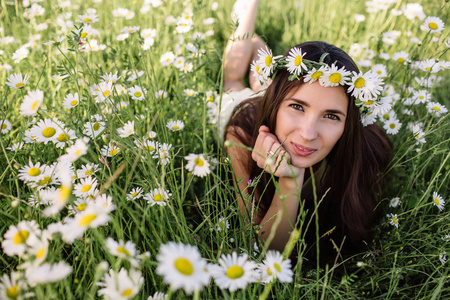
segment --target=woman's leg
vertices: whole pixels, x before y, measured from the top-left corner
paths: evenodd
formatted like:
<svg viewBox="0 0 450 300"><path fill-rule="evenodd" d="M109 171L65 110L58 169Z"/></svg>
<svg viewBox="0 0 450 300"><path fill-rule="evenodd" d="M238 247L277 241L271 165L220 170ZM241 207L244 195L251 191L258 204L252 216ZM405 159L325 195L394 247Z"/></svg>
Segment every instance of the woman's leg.
<svg viewBox="0 0 450 300"><path fill-rule="evenodd" d="M257 58L257 52L261 43L264 44L260 38L252 38L257 9L260 0L237 0L243 4L241 10L237 11L238 19L238 26L231 36L224 51L224 89L231 91L238 91L245 88L244 79L251 62L253 59ZM251 79L250 83L253 89L252 79ZM238 6L240 3L234 4Z"/></svg>

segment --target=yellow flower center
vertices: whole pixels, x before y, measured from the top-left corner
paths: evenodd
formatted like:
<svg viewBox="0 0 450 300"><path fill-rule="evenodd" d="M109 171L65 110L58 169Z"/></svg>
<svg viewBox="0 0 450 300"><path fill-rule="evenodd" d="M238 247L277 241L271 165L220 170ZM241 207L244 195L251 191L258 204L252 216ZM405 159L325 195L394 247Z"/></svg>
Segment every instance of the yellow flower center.
<svg viewBox="0 0 450 300"><path fill-rule="evenodd" d="M323 72L319 71L317 71L313 73L312 76L313 79L318 80L323 74Z"/></svg>
<svg viewBox="0 0 450 300"><path fill-rule="evenodd" d="M83 32L80 36L81 39L84 39L88 34L85 32Z"/></svg>
<svg viewBox="0 0 450 300"><path fill-rule="evenodd" d="M271 56L267 56L265 59L265 64L266 66L270 66L272 62L272 57Z"/></svg>
<svg viewBox="0 0 450 300"><path fill-rule="evenodd" d="M153 198L154 201L158 202L162 200L162 195L160 194L156 194Z"/></svg>
<svg viewBox="0 0 450 300"><path fill-rule="evenodd" d="M74 100L70 102L71 107L72 106L76 106L78 103L78 101L76 100Z"/></svg>
<svg viewBox="0 0 450 300"><path fill-rule="evenodd" d="M379 70L378 69L377 74L381 74L383 73Z"/></svg>
<svg viewBox="0 0 450 300"><path fill-rule="evenodd" d="M109 154L112 156L115 156L118 152L118 150L117 149L113 149L112 152L111 150Z"/></svg>
<svg viewBox="0 0 450 300"><path fill-rule="evenodd" d="M28 175L33 176L37 176L41 174L41 170L39 168L33 167L34 168L30 168L28 172L27 171Z"/></svg>
<svg viewBox="0 0 450 300"><path fill-rule="evenodd" d="M270 268L269 269L268 267L267 272L269 276L273 275L273 274Z"/></svg>
<svg viewBox="0 0 450 300"><path fill-rule="evenodd" d="M232 279L236 279L242 277L244 273L244 271L241 266L235 265L229 268L226 273L227 276Z"/></svg>
<svg viewBox="0 0 450 300"><path fill-rule="evenodd" d="M82 21L85 23L90 22L92 22L92 19L88 18L86 18Z"/></svg>
<svg viewBox="0 0 450 300"><path fill-rule="evenodd" d="M431 68L430 67L426 67L427 72L428 71L431 71Z"/></svg>
<svg viewBox="0 0 450 300"><path fill-rule="evenodd" d="M7 125L6 124L2 124L1 129L6 129L7 127Z"/></svg>
<svg viewBox="0 0 450 300"><path fill-rule="evenodd" d="M151 152L152 151L156 150L155 149L154 147L150 146L146 146L146 149Z"/></svg>
<svg viewBox="0 0 450 300"><path fill-rule="evenodd" d="M21 230L17 232L13 239L13 242L16 244L21 244L25 243L29 236L29 232L25 230Z"/></svg>
<svg viewBox="0 0 450 300"><path fill-rule="evenodd" d="M219 226L222 230L225 226L225 225L223 221L222 221L220 223L219 221Z"/></svg>
<svg viewBox="0 0 450 300"><path fill-rule="evenodd" d="M45 253L45 249L44 247L40 249L36 254L36 258L38 258L38 259L43 257Z"/></svg>
<svg viewBox="0 0 450 300"><path fill-rule="evenodd" d="M57 139L59 142L67 142L69 140L69 136L67 134L63 133L62 134L61 133Z"/></svg>
<svg viewBox="0 0 450 300"><path fill-rule="evenodd" d="M418 139L419 139L419 134L418 133L414 133L415 138Z"/></svg>
<svg viewBox="0 0 450 300"><path fill-rule="evenodd" d="M258 75L262 76L262 74L258 71L260 71L260 67L258 66L256 66L255 71L256 71Z"/></svg>
<svg viewBox="0 0 450 300"><path fill-rule="evenodd" d="M53 136L56 132L56 130L55 129L51 127L48 127L44 129L42 133L44 137L49 138Z"/></svg>
<svg viewBox="0 0 450 300"><path fill-rule="evenodd" d="M429 25L428 25L431 30L435 30L438 29L438 25L436 23L432 22L430 22Z"/></svg>
<svg viewBox="0 0 450 300"><path fill-rule="evenodd" d="M441 111L441 108L437 106L433 106L432 108L434 109L432 110Z"/></svg>
<svg viewBox="0 0 450 300"><path fill-rule="evenodd" d="M15 286L13 286L8 289L7 288L6 294L8 298L13 299L17 299L18 297L18 292L19 288L16 284Z"/></svg>
<svg viewBox="0 0 450 300"><path fill-rule="evenodd" d="M77 208L78 211L84 211L86 208L87 204L86 203L82 203L78 205Z"/></svg>
<svg viewBox="0 0 450 300"><path fill-rule="evenodd" d="M133 198L137 196L139 193L138 192L134 192L132 195Z"/></svg>
<svg viewBox="0 0 450 300"><path fill-rule="evenodd" d="M179 128L179 126L176 126L176 125L171 128L174 130L178 130Z"/></svg>
<svg viewBox="0 0 450 300"><path fill-rule="evenodd" d="M20 88L24 86L24 83L21 82L16 84L16 88Z"/></svg>
<svg viewBox="0 0 450 300"><path fill-rule="evenodd" d="M418 99L422 99L426 98L422 95L418 97L420 98Z"/></svg>
<svg viewBox="0 0 450 300"><path fill-rule="evenodd" d="M178 258L177 260L176 258L174 265L177 270L181 273L188 276L192 274L194 270L194 268L192 264L188 259L184 258Z"/></svg>
<svg viewBox="0 0 450 300"><path fill-rule="evenodd" d="M214 102L214 98L211 96L207 98L207 101L210 102Z"/></svg>
<svg viewBox="0 0 450 300"><path fill-rule="evenodd" d="M141 97L142 93L140 92L136 92L133 94L137 97Z"/></svg>
<svg viewBox="0 0 450 300"><path fill-rule="evenodd" d="M393 129L397 126L393 123L392 123L388 126L392 129Z"/></svg>
<svg viewBox="0 0 450 300"><path fill-rule="evenodd" d="M294 63L297 67L298 66L300 65L302 61L302 57L300 55L296 57L294 61Z"/></svg>
<svg viewBox="0 0 450 300"><path fill-rule="evenodd" d="M397 224L398 222L397 218L396 217L392 217L392 219L393 223Z"/></svg>
<svg viewBox="0 0 450 300"><path fill-rule="evenodd" d="M399 58L397 61L400 63L404 63L405 59L404 61L404 58Z"/></svg>
<svg viewBox="0 0 450 300"><path fill-rule="evenodd" d="M60 188L59 195L60 199L64 200L68 199L68 198L71 194L71 186L63 186Z"/></svg>
<svg viewBox="0 0 450 300"><path fill-rule="evenodd" d="M389 118L389 114L385 114L381 117L383 117L383 119L387 120Z"/></svg>
<svg viewBox="0 0 450 300"><path fill-rule="evenodd" d="M95 214L89 214L85 216L79 221L79 225L82 226L89 226L91 222L95 220L97 217L97 215Z"/></svg>
<svg viewBox="0 0 450 300"><path fill-rule="evenodd" d="M281 272L281 267L278 263L274 263L274 268L279 272Z"/></svg>
<svg viewBox="0 0 450 300"><path fill-rule="evenodd" d="M108 90L107 90L103 92L103 96L106 97L107 97L112 93Z"/></svg>
<svg viewBox="0 0 450 300"><path fill-rule="evenodd" d="M36 110L39 103L38 99L37 101L34 102L31 106L31 108L33 111Z"/></svg>
<svg viewBox="0 0 450 300"><path fill-rule="evenodd" d="M355 83L355 87L358 88L362 88L364 86L365 82L364 78L360 77L361 78L356 79Z"/></svg>
<svg viewBox="0 0 450 300"><path fill-rule="evenodd" d="M340 82L341 78L342 77L340 73L334 73L330 75L329 79L331 83L336 83Z"/></svg>
<svg viewBox="0 0 450 300"><path fill-rule="evenodd" d="M39 183L40 186L43 186L49 183L50 181L51 183L51 178L49 177L44 177L44 179L40 180Z"/></svg>
<svg viewBox="0 0 450 300"><path fill-rule="evenodd" d="M93 127L94 130L97 131L100 129L100 124L99 123L95 123Z"/></svg>
<svg viewBox="0 0 450 300"><path fill-rule="evenodd" d="M369 100L363 103L366 105L371 105L375 102L373 100Z"/></svg>
<svg viewBox="0 0 450 300"><path fill-rule="evenodd" d="M122 246L120 246L117 248L117 252L124 254L127 256L130 256L130 252L124 247Z"/></svg>
<svg viewBox="0 0 450 300"><path fill-rule="evenodd" d="M122 296L128 297L129 296L132 294L132 289L127 289L122 292Z"/></svg>
<svg viewBox="0 0 450 300"><path fill-rule="evenodd" d="M435 205L439 205L440 203L439 199L436 197L435 196L434 201Z"/></svg>
<svg viewBox="0 0 450 300"><path fill-rule="evenodd" d="M91 188L92 186L88 184L86 185L84 185L81 189L82 192L88 192Z"/></svg>
<svg viewBox="0 0 450 300"><path fill-rule="evenodd" d="M196 166L201 167L204 165L204 161L202 159L198 158L197 157L194 161L196 165Z"/></svg>
<svg viewBox="0 0 450 300"><path fill-rule="evenodd" d="M88 176L93 174L94 173L90 170L87 170L85 174Z"/></svg>

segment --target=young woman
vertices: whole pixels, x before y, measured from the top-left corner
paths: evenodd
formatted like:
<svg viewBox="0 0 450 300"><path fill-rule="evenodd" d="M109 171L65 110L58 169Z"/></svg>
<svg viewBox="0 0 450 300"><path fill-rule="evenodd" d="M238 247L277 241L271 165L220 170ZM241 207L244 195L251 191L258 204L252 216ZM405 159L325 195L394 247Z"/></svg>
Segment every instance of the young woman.
<svg viewBox="0 0 450 300"><path fill-rule="evenodd" d="M240 12L238 27L225 49L225 68L224 89L230 91L223 101L236 103L236 108L225 128L224 139L233 143L227 149L234 173L235 184L245 197L238 196L237 200L240 211L252 224L261 226L260 237L264 241L273 230L275 234L270 244L271 248L283 250L298 219L301 206L312 215L315 209L312 181L314 176L318 199L323 199L317 209L319 220L319 235L327 234L320 242L322 251L330 252L334 243L339 247L344 240L344 250L359 246L370 233L375 215L376 197L380 187L382 173L391 159L392 151L391 143L384 132L376 125L363 127L359 107L347 81L342 85L330 84L332 79L325 82L313 80L309 71L309 83L305 70L299 69L298 74L287 68L280 68L262 95L244 101L243 97L263 89L258 80L250 73L250 91L243 83L250 61L261 60L261 55L268 55L268 51L256 52L264 43L258 38L241 38L252 34L258 0L250 0ZM295 64L305 61L315 62L323 66L333 67L355 76L360 73L355 63L343 50L323 42L307 42L295 46L286 53L285 60L292 53L301 51L301 59ZM305 242L310 248L315 242L314 221L306 233ZM248 185L255 178L260 178L258 185ZM282 220L275 226L278 214ZM259 69L260 74L264 75L267 70ZM353 91L360 86L353 83ZM362 98L372 99L373 94ZM375 79L366 76L367 81ZM240 144L253 150L249 151Z"/></svg>

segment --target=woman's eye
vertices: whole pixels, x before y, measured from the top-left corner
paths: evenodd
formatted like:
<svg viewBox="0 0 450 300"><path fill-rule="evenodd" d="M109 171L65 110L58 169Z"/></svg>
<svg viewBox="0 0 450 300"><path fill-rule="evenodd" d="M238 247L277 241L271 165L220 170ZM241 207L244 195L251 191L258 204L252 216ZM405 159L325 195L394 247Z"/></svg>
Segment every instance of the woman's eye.
<svg viewBox="0 0 450 300"><path fill-rule="evenodd" d="M303 111L303 109L302 105L293 103L294 104L290 104L289 106L296 110Z"/></svg>
<svg viewBox="0 0 450 300"><path fill-rule="evenodd" d="M331 114L327 114L326 113L325 118L328 118L332 120L340 121L340 119L337 115Z"/></svg>

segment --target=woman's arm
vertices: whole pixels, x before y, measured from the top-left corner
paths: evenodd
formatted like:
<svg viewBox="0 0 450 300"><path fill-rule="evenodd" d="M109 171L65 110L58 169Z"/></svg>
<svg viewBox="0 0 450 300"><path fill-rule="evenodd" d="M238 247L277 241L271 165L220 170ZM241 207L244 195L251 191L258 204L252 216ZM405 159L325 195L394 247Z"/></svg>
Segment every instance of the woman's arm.
<svg viewBox="0 0 450 300"><path fill-rule="evenodd" d="M299 206L301 189L304 177L304 169L294 167L288 163L289 155L282 147L276 136L270 133L269 128L263 125L260 129L259 134L252 153L252 159L256 161L257 165L268 172L273 172L274 176L279 177L278 184L280 190L275 192L271 204L266 213L262 218L256 218L256 212L252 216L253 224L257 224L261 225L260 234L261 240L266 240L269 236L271 231L275 230L275 234L273 240L271 241L270 248L279 250L283 250L295 225ZM243 194L247 194L247 182L250 176L247 171L246 166L249 162L242 159L248 156L247 150L241 147L236 146L228 148L228 153L230 157L234 173L239 183L234 183L240 190ZM237 198L239 208L243 214L247 214L248 211L252 211L253 202L247 202L239 197ZM242 142L229 130L226 139L238 144ZM278 214L281 214L281 221L275 229L274 225ZM275 154L271 161L267 159L267 152L273 151ZM235 127L231 130L241 130Z"/></svg>

